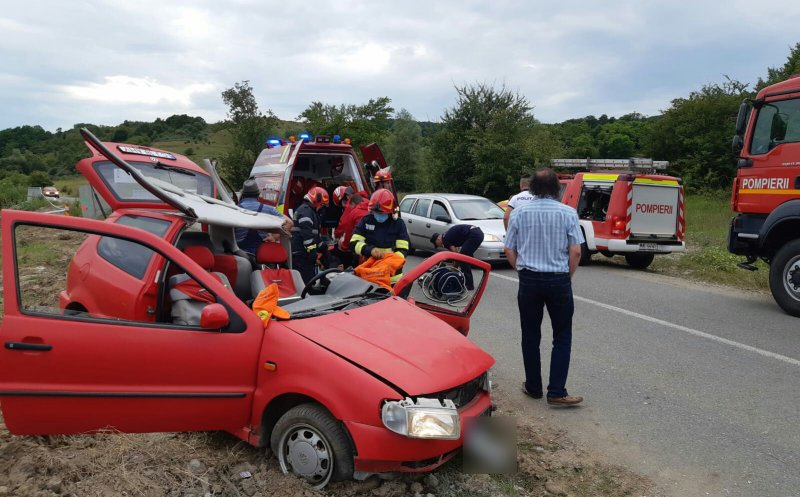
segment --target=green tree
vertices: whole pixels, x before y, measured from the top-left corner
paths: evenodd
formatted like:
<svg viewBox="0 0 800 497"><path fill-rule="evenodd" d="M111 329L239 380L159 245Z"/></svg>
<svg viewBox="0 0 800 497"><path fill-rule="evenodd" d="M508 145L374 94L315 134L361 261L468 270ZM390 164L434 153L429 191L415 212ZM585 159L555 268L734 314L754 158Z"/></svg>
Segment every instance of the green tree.
<svg viewBox="0 0 800 497"><path fill-rule="evenodd" d="M793 75L800 74L800 41L794 45L796 46L790 48L790 53L785 64L782 67L778 68L771 67L767 69L767 76L766 80L759 78L758 82L755 89L759 91L763 88L772 84L786 80Z"/></svg>
<svg viewBox="0 0 800 497"><path fill-rule="evenodd" d="M442 128L432 139L432 184L437 189L450 192L475 193L497 199L506 198L517 182L521 172L530 171L534 162L533 147L529 146L537 124L533 117L532 106L524 96L508 89L504 86L498 89L486 84L476 84L456 87L457 99L454 107L445 111L442 117Z"/></svg>
<svg viewBox="0 0 800 497"><path fill-rule="evenodd" d="M391 106L391 99L387 97L380 97L375 99L371 99L364 105L348 104L342 104L338 106L315 101L310 104L298 117L307 127L308 131L315 135L337 135L350 138L352 143L361 145L373 142L381 143L386 139L389 133L389 118L394 110Z"/></svg>
<svg viewBox="0 0 800 497"><path fill-rule="evenodd" d="M753 94L746 89L748 85L728 78L725 83L705 85L700 91L692 92L688 97L674 99L671 106L654 125L649 147L653 157L671 161L672 169L684 178L686 187L690 190L719 189L728 188L735 173L735 157L731 150L730 143L733 133L739 105L743 98L750 98Z"/></svg>
<svg viewBox="0 0 800 497"><path fill-rule="evenodd" d="M258 106L249 81L245 80L222 92L222 100L228 107L228 120L233 141L232 145L222 159L223 172L234 185L242 184L248 177L256 158L263 148L266 140L279 121L270 109L265 113L261 112Z"/></svg>
<svg viewBox="0 0 800 497"><path fill-rule="evenodd" d="M392 167L392 173L397 189L404 192L412 192L418 190L417 181L421 143L421 127L407 110L402 109L396 114L386 145L386 159Z"/></svg>
<svg viewBox="0 0 800 497"><path fill-rule="evenodd" d="M28 185L32 187L41 187L48 186L52 185L52 180L45 171L34 171L29 175L28 180Z"/></svg>

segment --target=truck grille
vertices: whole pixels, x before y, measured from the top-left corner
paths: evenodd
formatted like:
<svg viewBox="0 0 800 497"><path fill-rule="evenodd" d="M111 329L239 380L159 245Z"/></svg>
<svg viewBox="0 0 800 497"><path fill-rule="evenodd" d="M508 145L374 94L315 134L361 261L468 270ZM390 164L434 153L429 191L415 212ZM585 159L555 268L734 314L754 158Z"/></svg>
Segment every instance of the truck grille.
<svg viewBox="0 0 800 497"><path fill-rule="evenodd" d="M447 399L452 400L456 407L459 409L471 402L477 396L481 390L481 386L484 382L487 374L485 371L482 375L466 383L454 388L439 392L423 395L419 397L430 398L436 398L441 401Z"/></svg>

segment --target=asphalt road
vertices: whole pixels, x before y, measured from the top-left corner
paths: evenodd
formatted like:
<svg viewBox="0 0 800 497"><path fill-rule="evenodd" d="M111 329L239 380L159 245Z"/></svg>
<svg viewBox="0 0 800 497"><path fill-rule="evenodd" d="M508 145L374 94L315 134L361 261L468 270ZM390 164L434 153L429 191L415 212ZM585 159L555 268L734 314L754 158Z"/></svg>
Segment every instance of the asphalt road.
<svg viewBox="0 0 800 497"><path fill-rule="evenodd" d="M507 267L493 269L479 307L472 319L470 337L495 357L494 375L496 388L517 415L540 418L566 430L568 436L600 457L649 476L659 487L659 493L677 497L710 495L800 497L800 320L783 314L769 296L722 289L632 270L623 266L601 262L578 270L573 285L576 298L571 369L567 386L570 393L587 398L579 408L549 408L544 401L530 399L519 391L524 378L520 348L516 272ZM549 364L550 328L545 317L542 342L543 376L546 381Z"/></svg>

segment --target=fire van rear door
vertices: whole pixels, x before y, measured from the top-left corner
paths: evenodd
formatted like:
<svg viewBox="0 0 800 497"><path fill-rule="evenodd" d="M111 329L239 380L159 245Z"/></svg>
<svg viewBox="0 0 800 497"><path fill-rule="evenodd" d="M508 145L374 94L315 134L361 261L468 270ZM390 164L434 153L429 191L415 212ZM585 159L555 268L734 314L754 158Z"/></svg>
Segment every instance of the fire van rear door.
<svg viewBox="0 0 800 497"><path fill-rule="evenodd" d="M659 180L643 178L636 178L632 185L632 207L630 227L631 238L652 237L671 237L676 235L680 188L677 180Z"/></svg>

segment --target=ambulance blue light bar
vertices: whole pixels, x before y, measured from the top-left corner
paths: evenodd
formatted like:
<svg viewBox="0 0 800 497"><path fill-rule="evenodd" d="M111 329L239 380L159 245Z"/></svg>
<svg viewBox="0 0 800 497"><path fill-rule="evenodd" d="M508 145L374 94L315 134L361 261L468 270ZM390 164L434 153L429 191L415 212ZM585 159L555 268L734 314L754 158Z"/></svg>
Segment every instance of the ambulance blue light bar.
<svg viewBox="0 0 800 497"><path fill-rule="evenodd" d="M310 133L306 132L304 132L299 135L300 139L307 142L310 141L311 137Z"/></svg>
<svg viewBox="0 0 800 497"><path fill-rule="evenodd" d="M341 142L341 138L340 135L336 134L332 137L333 144L334 143L339 143Z"/></svg>
<svg viewBox="0 0 800 497"><path fill-rule="evenodd" d="M280 146L281 144L281 140L277 139L269 139L267 143L272 146Z"/></svg>

